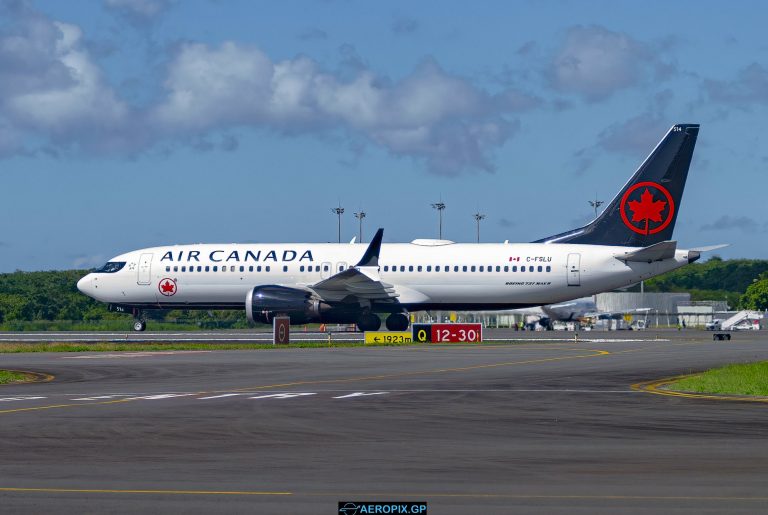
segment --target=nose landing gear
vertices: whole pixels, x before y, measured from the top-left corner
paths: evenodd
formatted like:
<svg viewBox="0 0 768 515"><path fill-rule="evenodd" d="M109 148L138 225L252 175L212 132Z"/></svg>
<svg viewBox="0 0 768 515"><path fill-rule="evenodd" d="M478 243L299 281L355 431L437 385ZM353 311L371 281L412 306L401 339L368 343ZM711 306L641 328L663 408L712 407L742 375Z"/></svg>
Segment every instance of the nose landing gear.
<svg viewBox="0 0 768 515"><path fill-rule="evenodd" d="M133 312L134 319L133 328L134 331L139 332L145 331L146 327L146 321L142 312L138 309L134 309Z"/></svg>

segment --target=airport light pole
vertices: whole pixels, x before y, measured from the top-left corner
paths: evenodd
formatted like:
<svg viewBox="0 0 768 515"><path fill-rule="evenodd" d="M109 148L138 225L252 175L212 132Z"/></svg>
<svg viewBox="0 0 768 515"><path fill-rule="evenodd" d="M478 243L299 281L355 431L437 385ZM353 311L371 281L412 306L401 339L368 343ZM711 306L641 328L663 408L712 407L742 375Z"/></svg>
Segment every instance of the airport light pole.
<svg viewBox="0 0 768 515"><path fill-rule="evenodd" d="M594 209L595 211L595 218L597 218L598 214L598 208L605 203L603 202L605 201L597 200L597 197L594 201L590 200L589 203Z"/></svg>
<svg viewBox="0 0 768 515"><path fill-rule="evenodd" d="M439 239L443 240L442 239L442 214L446 207L446 204L441 201L441 202L431 204L432 208L436 209L438 211L439 215Z"/></svg>
<svg viewBox="0 0 768 515"><path fill-rule="evenodd" d="M361 210L362 211L356 212L355 211L354 215L359 221L359 242L362 243L362 226L363 220L366 216L365 212Z"/></svg>
<svg viewBox="0 0 768 515"><path fill-rule="evenodd" d="M474 219L476 220L477 226L477 243L480 243L480 222L487 217L486 216L486 215L478 212L473 215Z"/></svg>
<svg viewBox="0 0 768 515"><path fill-rule="evenodd" d="M344 212L344 208L343 208L339 206L335 208L330 209L332 210L330 211L338 216L338 242L341 243L341 216Z"/></svg>

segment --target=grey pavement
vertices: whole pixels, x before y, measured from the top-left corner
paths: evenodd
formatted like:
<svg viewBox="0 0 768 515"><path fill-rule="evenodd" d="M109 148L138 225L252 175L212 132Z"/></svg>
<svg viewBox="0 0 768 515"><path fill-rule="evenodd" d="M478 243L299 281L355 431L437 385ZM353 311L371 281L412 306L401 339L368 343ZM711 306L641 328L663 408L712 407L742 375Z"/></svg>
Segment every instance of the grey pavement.
<svg viewBox="0 0 768 515"><path fill-rule="evenodd" d="M668 397L632 390L633 383L701 370L726 363L768 359L768 339L764 333L737 333L731 342L713 342L708 332L594 333L595 342L535 341L519 344L298 349L284 348L254 351L0 354L0 368L32 370L55 376L50 383L0 386L0 504L3 512L112 513L337 513L338 500L428 501L430 513L751 513L768 511L768 404Z"/></svg>

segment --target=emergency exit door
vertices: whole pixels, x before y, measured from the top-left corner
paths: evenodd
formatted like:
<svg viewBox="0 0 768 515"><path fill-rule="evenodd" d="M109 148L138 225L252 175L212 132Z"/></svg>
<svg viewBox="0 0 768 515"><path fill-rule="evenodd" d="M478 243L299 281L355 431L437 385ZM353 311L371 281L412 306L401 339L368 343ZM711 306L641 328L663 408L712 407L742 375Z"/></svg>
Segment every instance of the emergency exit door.
<svg viewBox="0 0 768 515"><path fill-rule="evenodd" d="M137 283L141 285L149 285L151 282L151 266L152 258L153 254L142 254L140 257L139 267L138 268L138 276Z"/></svg>
<svg viewBox="0 0 768 515"><path fill-rule="evenodd" d="M576 253L568 254L567 263L567 286L580 286L580 254Z"/></svg>

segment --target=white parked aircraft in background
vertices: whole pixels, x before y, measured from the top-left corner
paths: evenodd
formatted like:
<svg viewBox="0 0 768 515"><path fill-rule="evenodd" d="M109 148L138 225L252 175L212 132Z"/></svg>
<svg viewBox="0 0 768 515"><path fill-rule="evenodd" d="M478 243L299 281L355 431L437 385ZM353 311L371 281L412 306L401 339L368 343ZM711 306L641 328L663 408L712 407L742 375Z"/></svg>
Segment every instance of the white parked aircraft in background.
<svg viewBox="0 0 768 515"><path fill-rule="evenodd" d="M288 315L293 323L321 322L354 323L362 330L377 330L382 323L377 313L389 314L385 325L391 330L405 330L409 324L409 310L500 310L557 303L630 285L698 260L701 250L679 250L671 239L699 129L699 125L681 124L673 126L599 217L584 227L525 244L460 244L445 240L415 240L411 243L382 244L383 230L379 229L367 248L360 244L211 244L166 246L137 250L116 257L78 282L78 290L119 310L135 315L135 330L144 330L143 309L245 309L248 320L269 323L276 315Z"/></svg>

